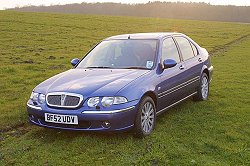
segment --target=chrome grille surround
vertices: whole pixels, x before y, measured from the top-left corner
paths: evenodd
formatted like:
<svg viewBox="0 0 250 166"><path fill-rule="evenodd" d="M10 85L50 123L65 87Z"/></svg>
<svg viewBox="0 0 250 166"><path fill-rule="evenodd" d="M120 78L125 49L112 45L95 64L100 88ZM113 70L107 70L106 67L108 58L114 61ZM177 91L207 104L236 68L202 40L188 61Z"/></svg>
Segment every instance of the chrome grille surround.
<svg viewBox="0 0 250 166"><path fill-rule="evenodd" d="M46 101L47 105L51 107L66 108L75 108L79 107L83 100L83 96L79 94L74 93L62 92L51 92L53 93L48 93L46 96Z"/></svg>

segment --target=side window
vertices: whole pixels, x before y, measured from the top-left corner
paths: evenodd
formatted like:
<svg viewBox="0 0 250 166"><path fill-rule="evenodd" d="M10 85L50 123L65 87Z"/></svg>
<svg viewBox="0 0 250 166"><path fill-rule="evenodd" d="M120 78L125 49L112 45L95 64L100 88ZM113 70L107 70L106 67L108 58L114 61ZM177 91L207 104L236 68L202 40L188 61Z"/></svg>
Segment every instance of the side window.
<svg viewBox="0 0 250 166"><path fill-rule="evenodd" d="M194 56L197 56L198 55L198 51L195 45L191 42L190 43L194 53Z"/></svg>
<svg viewBox="0 0 250 166"><path fill-rule="evenodd" d="M194 55L191 45L190 44L190 43L186 38L182 37L175 37L176 40L179 46L184 60L187 60L195 56Z"/></svg>
<svg viewBox="0 0 250 166"><path fill-rule="evenodd" d="M180 61L180 59L178 51L175 43L172 38L168 38L163 41L162 54L162 60L168 59L172 59L176 61L178 64Z"/></svg>

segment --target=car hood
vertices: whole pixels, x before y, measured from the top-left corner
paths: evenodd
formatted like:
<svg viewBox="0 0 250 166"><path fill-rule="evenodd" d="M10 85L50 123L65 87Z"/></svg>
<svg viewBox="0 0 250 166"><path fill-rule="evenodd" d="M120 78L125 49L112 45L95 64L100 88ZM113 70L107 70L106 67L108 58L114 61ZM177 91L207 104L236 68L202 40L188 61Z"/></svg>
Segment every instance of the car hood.
<svg viewBox="0 0 250 166"><path fill-rule="evenodd" d="M46 94L50 92L65 92L76 93L81 94L85 96L99 96L106 95L110 96L114 95L122 88L131 82L145 74L149 72L149 70L125 69L72 69L65 72L59 74L45 81L36 87L35 91Z"/></svg>

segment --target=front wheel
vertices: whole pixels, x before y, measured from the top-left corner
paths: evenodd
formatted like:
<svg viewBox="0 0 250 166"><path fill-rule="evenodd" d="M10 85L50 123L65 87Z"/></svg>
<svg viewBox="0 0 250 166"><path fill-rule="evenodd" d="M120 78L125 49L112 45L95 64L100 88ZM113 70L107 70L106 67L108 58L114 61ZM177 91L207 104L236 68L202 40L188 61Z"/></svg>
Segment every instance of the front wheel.
<svg viewBox="0 0 250 166"><path fill-rule="evenodd" d="M209 93L209 79L207 74L206 73L202 73L202 75L200 79L200 83L197 91L197 95L195 97L194 95L194 100L197 101L203 101L208 99Z"/></svg>
<svg viewBox="0 0 250 166"><path fill-rule="evenodd" d="M141 138L151 134L155 126L156 116L156 111L155 104L152 98L147 96L142 99L139 105L139 109L138 109L135 121L135 127L134 125L135 135L136 137L140 137Z"/></svg>

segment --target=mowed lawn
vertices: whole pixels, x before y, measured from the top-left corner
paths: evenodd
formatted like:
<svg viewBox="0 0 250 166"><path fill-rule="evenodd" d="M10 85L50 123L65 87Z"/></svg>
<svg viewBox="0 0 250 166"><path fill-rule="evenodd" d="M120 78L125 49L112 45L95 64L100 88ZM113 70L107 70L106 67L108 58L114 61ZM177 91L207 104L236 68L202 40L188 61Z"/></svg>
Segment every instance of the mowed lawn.
<svg viewBox="0 0 250 166"><path fill-rule="evenodd" d="M250 61L250 24L196 21L150 18L121 17L86 15L75 15L36 13L27 13L4 11L0 11L0 140L0 165L124 165L250 165L250 73L249 69ZM42 81L54 75L70 68L70 60L75 57L81 58L94 44L107 37L118 34L142 32L158 32L160 31L175 31L185 33L210 51L224 47L228 42L237 41L232 44L214 54L212 60L215 69L210 91L210 99L205 102L195 102L188 100L178 106L171 109L157 119L157 125L152 135L144 139L136 139L129 133L111 133L73 132L40 128L29 124L27 120L26 103L33 88ZM244 39L236 41L241 37L247 35Z"/></svg>

